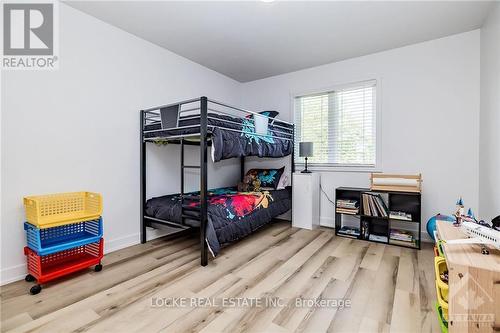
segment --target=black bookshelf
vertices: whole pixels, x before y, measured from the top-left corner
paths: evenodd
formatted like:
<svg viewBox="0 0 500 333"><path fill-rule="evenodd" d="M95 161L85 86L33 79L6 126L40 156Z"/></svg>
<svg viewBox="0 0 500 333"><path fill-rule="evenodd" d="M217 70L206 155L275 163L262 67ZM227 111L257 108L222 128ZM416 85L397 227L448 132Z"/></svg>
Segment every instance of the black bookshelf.
<svg viewBox="0 0 500 333"><path fill-rule="evenodd" d="M421 194L413 192L379 191L381 190L372 191L368 188L340 187L336 189L335 198L335 203L340 199L356 200L359 204L359 212L355 214L341 213L337 211L337 207L335 207L335 234L338 236L352 238L415 249L421 249ZM363 193L370 194L379 194L383 197L389 211L401 211L412 215L411 221L397 219L393 219L389 217L373 216L364 213ZM394 243L390 238L390 229L395 226L398 229L402 229L410 231L413 235L417 245ZM344 219L349 219L347 225L359 228L360 232L359 236L352 235L348 235L338 232L344 224ZM388 241L369 240L369 234L386 237ZM365 234L361 233L363 225L369 231Z"/></svg>

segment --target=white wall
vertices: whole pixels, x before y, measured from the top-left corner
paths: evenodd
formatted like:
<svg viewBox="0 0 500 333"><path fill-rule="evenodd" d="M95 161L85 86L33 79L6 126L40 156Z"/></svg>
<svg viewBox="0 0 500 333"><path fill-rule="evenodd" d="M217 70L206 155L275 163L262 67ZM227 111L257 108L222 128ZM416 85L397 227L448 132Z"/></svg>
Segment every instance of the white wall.
<svg viewBox="0 0 500 333"><path fill-rule="evenodd" d="M306 91L326 89L335 85L370 79L379 79L382 119L380 126L382 163L379 169L385 172L408 173L422 173L424 179L422 201L423 229L428 218L437 213L452 213L457 197L463 196L466 206L471 206L476 212L478 207L479 79L479 30L361 57L251 82L243 85L243 105L249 108L278 110L282 119L292 120L291 94ZM321 172L322 186L333 200L334 189L339 186L369 186L369 174L356 172ZM321 207L322 224L333 226L334 212L333 206L322 194Z"/></svg>
<svg viewBox="0 0 500 333"><path fill-rule="evenodd" d="M500 3L496 3L481 30L481 100L480 123L480 171L479 175L480 183L480 208L481 218L489 220L500 215L500 97Z"/></svg>
<svg viewBox="0 0 500 333"><path fill-rule="evenodd" d="M139 109L204 95L233 104L238 104L239 83L69 7L61 3L60 8L60 70L47 72L37 71L2 72L2 155L1 184L2 188L1 217L1 279L3 284L25 273L25 260L23 253L25 238L22 223L24 219L22 200L24 195L84 190L102 192L104 199L104 218L106 249L111 250L139 242ZM151 167L148 182L151 190L148 196L179 192L179 155L170 153L179 147L153 147L148 148ZM210 167L209 171L218 173L210 178L212 186L233 185L239 175L239 164L231 166L232 160ZM186 189L195 189L195 178ZM190 158L194 160L198 157L197 149Z"/></svg>

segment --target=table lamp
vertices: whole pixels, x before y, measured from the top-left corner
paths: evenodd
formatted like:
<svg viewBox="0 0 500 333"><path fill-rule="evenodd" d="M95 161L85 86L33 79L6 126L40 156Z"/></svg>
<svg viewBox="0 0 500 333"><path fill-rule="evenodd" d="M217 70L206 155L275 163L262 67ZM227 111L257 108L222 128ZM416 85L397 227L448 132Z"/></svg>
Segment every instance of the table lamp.
<svg viewBox="0 0 500 333"><path fill-rule="evenodd" d="M307 168L308 157L312 157L313 155L313 142L300 142L299 145L299 156L301 157L305 157L305 169L300 173L311 173L311 171L308 171Z"/></svg>

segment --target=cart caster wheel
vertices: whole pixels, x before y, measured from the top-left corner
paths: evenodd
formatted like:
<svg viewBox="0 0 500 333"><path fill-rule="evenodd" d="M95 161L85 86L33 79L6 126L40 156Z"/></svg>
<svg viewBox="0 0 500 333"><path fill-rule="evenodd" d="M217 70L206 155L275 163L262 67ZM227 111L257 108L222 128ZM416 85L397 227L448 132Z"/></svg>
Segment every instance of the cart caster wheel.
<svg viewBox="0 0 500 333"><path fill-rule="evenodd" d="M101 271L103 267L102 264L99 264L95 266L94 269L95 272L99 272Z"/></svg>
<svg viewBox="0 0 500 333"><path fill-rule="evenodd" d="M26 274L25 281L28 282L33 282L37 279L35 277L30 274L28 274L27 276Z"/></svg>
<svg viewBox="0 0 500 333"><path fill-rule="evenodd" d="M43 288L39 285L37 285L33 286L30 290L30 294L34 295L39 294L42 289Z"/></svg>

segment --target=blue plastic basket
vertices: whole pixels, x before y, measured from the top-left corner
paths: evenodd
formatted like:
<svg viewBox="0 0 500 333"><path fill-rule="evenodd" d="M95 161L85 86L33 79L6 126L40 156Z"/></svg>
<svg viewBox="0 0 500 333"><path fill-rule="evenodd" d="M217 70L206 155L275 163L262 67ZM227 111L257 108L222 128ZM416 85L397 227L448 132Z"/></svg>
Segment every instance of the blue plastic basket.
<svg viewBox="0 0 500 333"><path fill-rule="evenodd" d="M27 222L24 223L24 229L26 230L27 242L28 247L35 251L40 255L46 255L65 250L99 241L103 234L102 216L99 219L75 223L65 225L51 228L40 229Z"/></svg>

